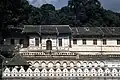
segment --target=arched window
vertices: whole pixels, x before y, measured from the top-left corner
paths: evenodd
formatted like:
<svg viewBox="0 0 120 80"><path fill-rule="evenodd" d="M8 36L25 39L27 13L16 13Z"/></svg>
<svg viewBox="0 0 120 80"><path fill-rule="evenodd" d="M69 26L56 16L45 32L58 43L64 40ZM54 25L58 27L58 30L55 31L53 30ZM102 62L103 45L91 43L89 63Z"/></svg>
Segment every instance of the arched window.
<svg viewBox="0 0 120 80"><path fill-rule="evenodd" d="M39 46L39 38L35 38L35 45L38 46Z"/></svg>
<svg viewBox="0 0 120 80"><path fill-rule="evenodd" d="M46 50L52 50L52 41L51 40L47 40L46 43Z"/></svg>

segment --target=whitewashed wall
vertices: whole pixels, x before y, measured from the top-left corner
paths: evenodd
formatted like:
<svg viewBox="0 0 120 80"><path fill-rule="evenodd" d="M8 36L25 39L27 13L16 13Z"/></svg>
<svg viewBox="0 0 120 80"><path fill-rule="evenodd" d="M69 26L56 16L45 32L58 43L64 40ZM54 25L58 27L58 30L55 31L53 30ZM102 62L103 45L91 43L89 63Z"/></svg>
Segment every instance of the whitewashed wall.
<svg viewBox="0 0 120 80"><path fill-rule="evenodd" d="M109 45L114 46L118 46L117 43L117 39L106 39L106 45L111 46ZM73 48L75 46L84 45L82 43L82 39L77 39L77 45L75 44L73 44L73 40L71 41L72 43ZM93 43L93 39L86 39L86 45L93 45L91 46L95 45ZM101 39L97 39L97 45L100 46L102 45L103 47L103 41Z"/></svg>
<svg viewBox="0 0 120 80"><path fill-rule="evenodd" d="M38 38L39 40L39 48L41 46L40 43L40 37L38 36L29 36L29 47L31 47L35 46L35 42L36 44L35 39Z"/></svg>
<svg viewBox="0 0 120 80"><path fill-rule="evenodd" d="M29 36L29 47L35 47L35 39L36 38L38 38L39 40L39 46L37 46L36 47L40 47L38 48L41 49L46 50L46 44L47 40L49 40L53 41L52 42L52 50L58 50L56 49L60 50L64 50L77 51L113 51L111 52L116 51L120 51L120 45L117 45L117 39L109 39L111 38L106 39L106 43L108 44L104 45L103 46L103 42L102 39L97 39L97 45L94 45L93 43L93 39L86 39L86 45L83 45L82 40L82 38L78 38L77 40L77 44L73 44L73 40L71 40L71 45L72 45L71 49L69 46L70 44L69 40L70 41L68 36L59 37L53 36L55 37L49 37L50 38L48 39L48 37L45 37L43 36L41 43L40 42L40 37L36 35L32 35L34 36ZM24 44L27 44L28 42L27 38L6 38L5 41L5 43L3 44L7 45L11 45L11 39L15 39L15 45L19 44L20 39L24 39ZM59 46L59 39L62 39L62 46Z"/></svg>
<svg viewBox="0 0 120 80"><path fill-rule="evenodd" d="M59 50L68 50L69 48L69 37L63 37L58 37L57 42L57 46ZM59 46L59 39L61 38L62 40L62 46Z"/></svg>
<svg viewBox="0 0 120 80"><path fill-rule="evenodd" d="M103 43L102 39L97 39L97 45L94 45L93 43L93 39L86 39L86 44L84 45L83 46L82 39L77 39L77 44L73 44L73 39L71 42L72 44L72 48L70 48L70 51L77 51L75 50L80 51L120 51L120 45L117 45L117 39L106 39L106 45L103 45Z"/></svg>
<svg viewBox="0 0 120 80"><path fill-rule="evenodd" d="M51 40L52 42L52 49L54 50L58 49L62 50L60 49L65 50L67 47L67 51L69 47L69 37L59 37L55 38L57 37L53 37L51 38L47 39L49 38L42 38L42 42L41 46L42 44L42 49L46 49L46 44L47 40ZM62 39L62 46L59 46L59 39Z"/></svg>

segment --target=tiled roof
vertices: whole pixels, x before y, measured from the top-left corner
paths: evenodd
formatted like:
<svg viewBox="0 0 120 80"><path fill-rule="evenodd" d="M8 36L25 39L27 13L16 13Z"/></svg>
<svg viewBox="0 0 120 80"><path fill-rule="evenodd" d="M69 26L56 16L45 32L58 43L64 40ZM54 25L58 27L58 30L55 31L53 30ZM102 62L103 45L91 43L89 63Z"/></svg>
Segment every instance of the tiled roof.
<svg viewBox="0 0 120 80"><path fill-rule="evenodd" d="M34 33L40 32L40 25L33 25L35 26L31 25L25 25L23 31L24 32L29 33L36 32Z"/></svg>
<svg viewBox="0 0 120 80"><path fill-rule="evenodd" d="M120 36L120 27L73 27L72 29L72 33L73 35L77 35L90 36Z"/></svg>
<svg viewBox="0 0 120 80"><path fill-rule="evenodd" d="M71 30L69 25L25 25L23 31L25 33L35 33L48 34L60 34L67 33L71 33Z"/></svg>
<svg viewBox="0 0 120 80"><path fill-rule="evenodd" d="M65 34L72 33L73 37L74 35L85 36L120 36L120 27L71 27L68 25L25 25L23 31L25 33L33 33L48 34Z"/></svg>
<svg viewBox="0 0 120 80"><path fill-rule="evenodd" d="M99 27L79 27L77 28L79 35L101 35L102 33L102 32Z"/></svg>
<svg viewBox="0 0 120 80"><path fill-rule="evenodd" d="M120 35L120 27L102 27L101 30L103 31L104 35Z"/></svg>
<svg viewBox="0 0 120 80"><path fill-rule="evenodd" d="M57 28L56 30L57 26L44 25L41 25L41 33L44 34L57 34Z"/></svg>
<svg viewBox="0 0 120 80"><path fill-rule="evenodd" d="M29 65L25 60L20 54L17 54L9 61L8 62L6 65L15 66L19 66L24 65L22 66L27 65Z"/></svg>

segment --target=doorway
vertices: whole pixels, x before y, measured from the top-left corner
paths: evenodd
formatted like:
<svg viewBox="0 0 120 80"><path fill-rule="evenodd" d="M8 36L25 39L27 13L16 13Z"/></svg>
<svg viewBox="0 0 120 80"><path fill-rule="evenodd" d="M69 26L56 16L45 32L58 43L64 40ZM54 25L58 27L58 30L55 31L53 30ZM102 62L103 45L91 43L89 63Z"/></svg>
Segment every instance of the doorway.
<svg viewBox="0 0 120 80"><path fill-rule="evenodd" d="M46 50L52 50L52 41L51 40L47 40L46 43Z"/></svg>

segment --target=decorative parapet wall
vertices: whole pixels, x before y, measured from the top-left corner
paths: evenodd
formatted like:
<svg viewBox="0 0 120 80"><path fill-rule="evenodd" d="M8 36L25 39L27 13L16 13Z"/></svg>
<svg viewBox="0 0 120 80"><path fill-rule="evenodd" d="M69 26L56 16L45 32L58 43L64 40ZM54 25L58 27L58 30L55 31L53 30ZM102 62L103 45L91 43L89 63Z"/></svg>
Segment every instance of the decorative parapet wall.
<svg viewBox="0 0 120 80"><path fill-rule="evenodd" d="M59 57L59 60L62 59L60 60L64 59L68 59L72 60L77 59L77 55L76 52L62 51L50 51L52 50L47 51L43 50L45 51L33 51L29 50L31 51L21 51L19 52L25 59L30 60L34 60L32 59L39 60L52 59L58 59Z"/></svg>
<svg viewBox="0 0 120 80"><path fill-rule="evenodd" d="M76 68L68 68L70 69L66 68L59 68L53 69L55 68L48 68L50 69L45 68L41 69L37 68L31 69L33 68L29 68L26 70L22 67L18 70L16 67L11 70L9 68L5 68L5 70L3 72L3 78L14 77L119 77L120 75L120 69L116 68L100 67L95 68L93 67L89 68L85 67L87 68L80 68L82 67Z"/></svg>

